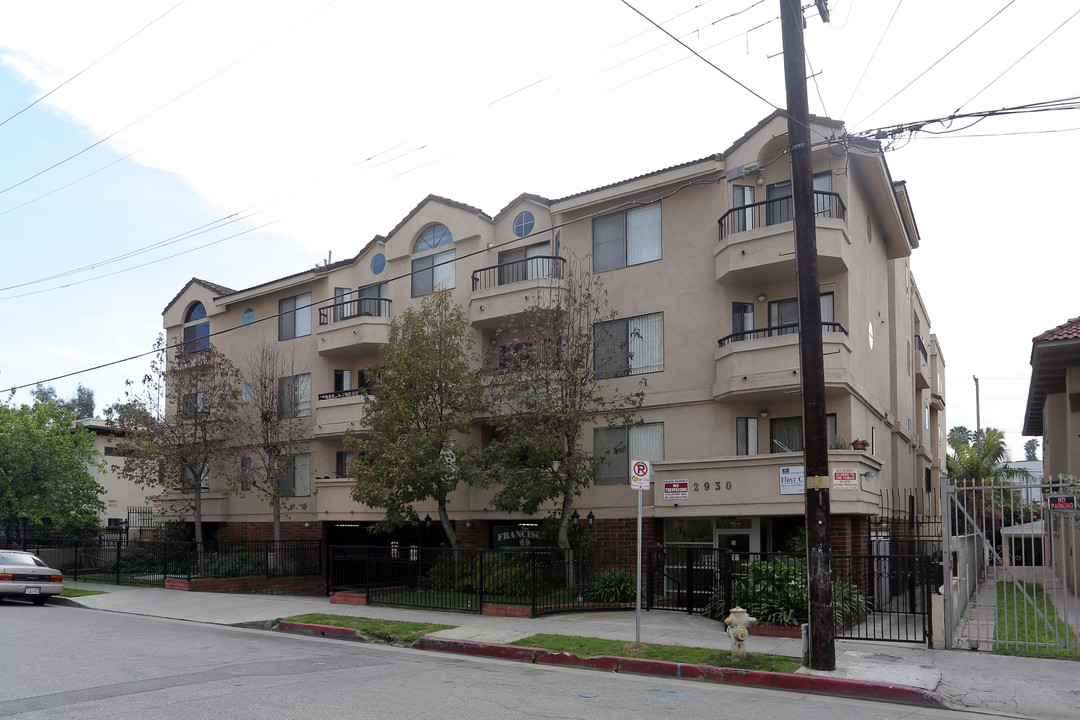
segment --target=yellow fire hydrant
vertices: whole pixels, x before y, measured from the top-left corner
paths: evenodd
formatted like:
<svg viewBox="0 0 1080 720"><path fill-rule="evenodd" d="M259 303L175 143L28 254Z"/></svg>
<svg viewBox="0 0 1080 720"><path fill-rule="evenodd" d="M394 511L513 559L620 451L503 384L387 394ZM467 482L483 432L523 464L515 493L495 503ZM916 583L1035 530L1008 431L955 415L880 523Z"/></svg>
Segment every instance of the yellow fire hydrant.
<svg viewBox="0 0 1080 720"><path fill-rule="evenodd" d="M736 659L745 658L746 654L745 642L749 635L749 626L757 622L757 618L752 617L740 606L730 609L730 615L723 621L727 627L727 633L732 642L732 657Z"/></svg>

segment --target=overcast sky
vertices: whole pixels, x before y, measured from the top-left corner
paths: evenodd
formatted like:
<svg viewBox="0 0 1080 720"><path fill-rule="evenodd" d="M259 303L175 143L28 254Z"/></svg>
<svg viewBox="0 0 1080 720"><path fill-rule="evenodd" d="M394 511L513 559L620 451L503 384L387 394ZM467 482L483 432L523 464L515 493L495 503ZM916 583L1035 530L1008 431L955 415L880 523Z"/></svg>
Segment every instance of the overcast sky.
<svg viewBox="0 0 1080 720"><path fill-rule="evenodd" d="M722 151L784 100L778 0L637 0L633 4L715 65L693 56L620 0L410 2L191 0L30 2L0 1L0 319L0 387L47 381L66 397L80 382L96 391L99 413L147 370L145 359L55 380L49 379L148 351L161 328L161 310L193 275L237 289L355 254L373 235L386 233L426 195L432 192L495 213L522 191L555 198ZM1080 114L1061 111L955 123L891 143L887 158L894 180L906 180L923 242L910 261L947 363L947 425L976 427L974 375L980 377L982 425L1006 429L1014 457L1020 459L1032 337L1080 314L1074 282L1079 255L1075 221ZM1080 3L1054 0L830 0L831 24L806 13L811 112L845 120L850 131L1080 95Z"/></svg>

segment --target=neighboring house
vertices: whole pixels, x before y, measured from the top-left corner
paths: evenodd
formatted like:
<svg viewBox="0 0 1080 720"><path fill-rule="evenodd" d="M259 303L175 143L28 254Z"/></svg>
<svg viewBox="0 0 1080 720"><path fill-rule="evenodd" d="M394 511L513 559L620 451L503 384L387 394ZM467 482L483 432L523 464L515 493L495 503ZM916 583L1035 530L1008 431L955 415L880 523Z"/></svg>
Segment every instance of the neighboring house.
<svg viewBox="0 0 1080 720"><path fill-rule="evenodd" d="M216 345L242 368L250 348L265 339L282 344L300 371L287 381L300 395L291 412L312 418L309 453L297 457L288 490L307 506L288 512L285 536L308 537L313 530L332 543L373 541L354 529L383 515L352 501L342 440L346 431L364 433L365 374L377 364L393 318L434 290L447 289L469 314L478 347L497 347L503 319L523 308L539 283L556 283L566 256L589 257L635 350L627 382L649 381L639 425L618 429L596 428L590 437L597 446L627 445L633 458L653 461L654 483L643 499L646 541L767 551L778 549L804 525L804 495L791 477L803 461L794 244L785 117L779 111L764 119L724 152L555 200L523 193L494 216L462 203L430 195L384 236L375 237L353 258L235 291L196 278L188 283L162 313L167 337L197 342L222 328L248 327L213 338ZM917 496L919 508L935 506L945 455L944 358L908 263L920 240L905 183L893 181L878 144L858 140L853 147L822 143L813 151L829 435L866 441L866 448L830 451L832 469L848 471L845 482L831 493L834 544L840 552L857 552L869 543L865 519L878 514L885 490ZM575 505L595 514L597 539L626 543L636 510L635 491L629 488L629 458L624 456L603 471ZM465 545L490 546L498 533L525 521L490 508L491 490L462 487L451 496L448 509ZM203 502L204 521L217 526L255 523L269 534L270 510L255 497L227 496L213 480ZM815 137L841 136L841 122L815 117Z"/></svg>
<svg viewBox="0 0 1080 720"><path fill-rule="evenodd" d="M1080 365L1080 316L1034 337L1030 363L1032 368L1023 434L1042 438L1044 478L1049 493L1061 491L1079 495L1075 484L1080 476ZM1075 511L1053 517L1054 513L1048 509L1052 536L1049 541L1051 555L1055 557L1054 564L1055 570L1074 592L1080 591L1080 528Z"/></svg>
<svg viewBox="0 0 1080 720"><path fill-rule="evenodd" d="M102 523L107 533L123 534L126 528L130 537L136 537L139 530L149 530L153 525L152 509L147 500L147 490L120 477L112 467L123 463L123 458L115 454L116 438L112 435L106 420L94 418L85 418L75 421L76 425L85 427L95 435L94 447L105 464L104 469L94 467L89 469L94 478L105 490L102 500L106 506L102 516Z"/></svg>
<svg viewBox="0 0 1080 720"><path fill-rule="evenodd" d="M1043 500L1041 491L1029 486L1042 484L1043 478L1043 464L1042 460L1030 461L1008 461L1007 466L1012 469L1023 470L1028 476L1012 479L1013 484L1023 486L1020 490L1021 500L1025 503L1035 503Z"/></svg>

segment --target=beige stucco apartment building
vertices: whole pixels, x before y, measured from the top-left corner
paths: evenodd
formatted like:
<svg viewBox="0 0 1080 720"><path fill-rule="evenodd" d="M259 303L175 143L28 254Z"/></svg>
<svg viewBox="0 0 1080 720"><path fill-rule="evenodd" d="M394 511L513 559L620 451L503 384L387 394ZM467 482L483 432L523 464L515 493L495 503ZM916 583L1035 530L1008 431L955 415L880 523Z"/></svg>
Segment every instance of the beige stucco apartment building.
<svg viewBox="0 0 1080 720"><path fill-rule="evenodd" d="M497 331L507 315L520 311L539 284L550 283L563 257L589 257L628 333L640 332L629 376L611 383L649 382L640 426L595 432L596 443L626 442L634 459L652 460L653 483L642 499L647 541L766 551L780 548L803 522L803 498L798 478L802 440L794 243L785 117L776 112L718 154L555 200L524 193L493 216L462 203L429 195L388 233L371 240L355 257L237 291L193 278L163 312L168 338L199 338L226 328L248 326L213 338L216 345L242 367L250 347L269 338L292 354L301 395L296 412L311 418L309 453L296 459L294 488L301 508L288 513L286 534L342 541L352 529L382 516L352 501L342 440L346 431L364 432L365 374L378 363L393 317L434 289L448 289L469 315L478 347L498 346ZM825 375L830 434L850 442L829 454L838 482L831 493L835 547L859 546L865 531L859 520L878 514L884 492L899 490L932 503L945 458L944 359L908 264L920 241L906 185L893 179L876 144L827 142L844 134L840 122L815 117L813 162L824 333ZM636 492L629 487L628 457L605 469L575 505L583 516L592 511L599 537L628 542L636 514ZM491 490L462 487L452 495L448 509L465 545L490 546L497 532L531 519L504 515L490 508ZM231 534L264 537L271 513L258 499L225 496L212 481L204 502L204 521L228 524Z"/></svg>

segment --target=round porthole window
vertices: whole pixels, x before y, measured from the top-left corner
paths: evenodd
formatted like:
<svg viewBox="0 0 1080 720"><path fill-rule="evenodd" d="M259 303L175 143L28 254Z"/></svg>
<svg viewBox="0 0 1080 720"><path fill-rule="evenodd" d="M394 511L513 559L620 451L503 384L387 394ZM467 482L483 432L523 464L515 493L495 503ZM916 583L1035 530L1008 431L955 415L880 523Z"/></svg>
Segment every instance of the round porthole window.
<svg viewBox="0 0 1080 720"><path fill-rule="evenodd" d="M383 253L378 253L373 256L370 263L370 267L373 274L378 275L385 269L386 261Z"/></svg>
<svg viewBox="0 0 1080 720"><path fill-rule="evenodd" d="M513 227L514 233L517 237L524 237L530 234L534 228L535 220L533 214L528 211L521 211L515 218Z"/></svg>

